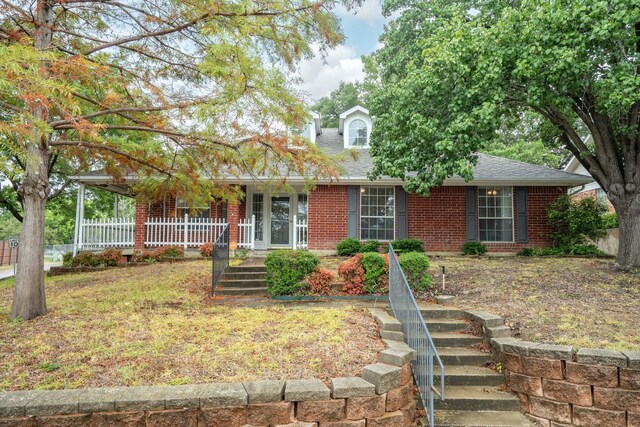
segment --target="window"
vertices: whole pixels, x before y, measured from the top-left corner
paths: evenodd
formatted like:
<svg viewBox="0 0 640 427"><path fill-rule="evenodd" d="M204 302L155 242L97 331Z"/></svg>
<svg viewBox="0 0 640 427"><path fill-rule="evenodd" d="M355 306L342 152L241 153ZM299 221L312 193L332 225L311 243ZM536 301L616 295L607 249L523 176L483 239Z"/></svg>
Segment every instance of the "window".
<svg viewBox="0 0 640 427"><path fill-rule="evenodd" d="M349 146L354 147L363 147L368 146L368 138L367 125L363 120L357 119L352 121L349 125Z"/></svg>
<svg viewBox="0 0 640 427"><path fill-rule="evenodd" d="M361 187L360 220L360 235L362 240L376 240L389 241L394 239L394 199L394 187L366 186Z"/></svg>
<svg viewBox="0 0 640 427"><path fill-rule="evenodd" d="M210 218L210 206L189 206L186 200L180 198L176 198L176 218L184 218L185 214L188 214L190 218Z"/></svg>
<svg viewBox="0 0 640 427"><path fill-rule="evenodd" d="M511 187L479 187L478 192L479 220L480 240L484 242L513 242L513 199Z"/></svg>
<svg viewBox="0 0 640 427"><path fill-rule="evenodd" d="M257 241L263 241L264 221L264 198L263 194L253 194L252 199L252 211L255 218L255 222L254 239Z"/></svg>
<svg viewBox="0 0 640 427"><path fill-rule="evenodd" d="M308 204L308 196L305 194L300 194L298 195L297 206L297 216L298 220L307 220Z"/></svg>

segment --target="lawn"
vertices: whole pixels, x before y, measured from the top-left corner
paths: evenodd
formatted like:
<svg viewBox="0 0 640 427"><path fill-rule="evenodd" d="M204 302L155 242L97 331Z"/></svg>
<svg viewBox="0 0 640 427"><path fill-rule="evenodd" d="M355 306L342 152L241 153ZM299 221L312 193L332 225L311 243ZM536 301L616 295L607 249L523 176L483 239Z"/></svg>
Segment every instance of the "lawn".
<svg viewBox="0 0 640 427"><path fill-rule="evenodd" d="M447 273L447 293L457 295L456 304L461 308L487 311L503 316L512 328L514 336L530 341L571 345L576 348L593 347L620 350L640 350L640 273L624 273L613 268L613 261L609 259L537 257L475 257L447 256L443 257L431 257L431 269L435 285L441 287L441 266L445 265Z"/></svg>
<svg viewBox="0 0 640 427"><path fill-rule="evenodd" d="M332 309L328 308L288 309L282 307L246 308L222 306L207 297L210 281L210 261L170 264L158 264L142 267L54 277L46 280L48 315L25 322L6 321L11 302L12 281L0 283L0 390L81 388L86 387L132 385L162 385L288 378L326 378L359 374L363 365L377 361L377 352L384 348L375 323L366 312L355 308Z"/></svg>

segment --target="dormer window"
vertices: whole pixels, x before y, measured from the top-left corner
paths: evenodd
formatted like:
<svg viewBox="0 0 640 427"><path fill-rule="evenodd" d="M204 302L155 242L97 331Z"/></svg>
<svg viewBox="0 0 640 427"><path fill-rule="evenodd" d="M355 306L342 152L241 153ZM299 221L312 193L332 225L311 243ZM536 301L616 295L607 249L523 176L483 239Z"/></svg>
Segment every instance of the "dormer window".
<svg viewBox="0 0 640 427"><path fill-rule="evenodd" d="M364 147L368 145L368 133L367 124L363 120L357 119L352 121L349 125L349 145L352 147Z"/></svg>

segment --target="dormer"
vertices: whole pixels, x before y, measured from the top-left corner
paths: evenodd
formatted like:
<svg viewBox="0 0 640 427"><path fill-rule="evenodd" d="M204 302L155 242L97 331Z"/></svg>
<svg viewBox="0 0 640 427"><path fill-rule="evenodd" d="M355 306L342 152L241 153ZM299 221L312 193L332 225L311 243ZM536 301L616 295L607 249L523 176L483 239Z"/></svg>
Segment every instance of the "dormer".
<svg viewBox="0 0 640 427"><path fill-rule="evenodd" d="M372 128L372 120L367 109L361 106L356 106L339 115L339 134L343 135L344 143L344 148L368 148L370 136Z"/></svg>
<svg viewBox="0 0 640 427"><path fill-rule="evenodd" d="M311 143L315 144L316 140L316 137L322 133L320 121L320 114L312 111L308 114L310 115L310 119L304 126L300 134L305 137L309 139Z"/></svg>

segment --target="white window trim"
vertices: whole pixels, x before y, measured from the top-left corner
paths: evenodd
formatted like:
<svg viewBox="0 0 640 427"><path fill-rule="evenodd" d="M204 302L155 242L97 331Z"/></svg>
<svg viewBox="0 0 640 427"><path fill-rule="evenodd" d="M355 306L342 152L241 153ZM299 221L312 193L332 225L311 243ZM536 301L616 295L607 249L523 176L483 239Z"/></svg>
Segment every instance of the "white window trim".
<svg viewBox="0 0 640 427"><path fill-rule="evenodd" d="M512 217L480 217L480 193L481 192L477 191L477 209L478 231L478 239L481 243L498 244L511 244L515 243L515 209L514 186L479 186L478 189L482 188L501 187L506 188L510 188L511 192L511 207ZM480 240L479 238L481 233L480 230L480 219L511 219L512 229L512 239L509 241L496 241Z"/></svg>
<svg viewBox="0 0 640 427"><path fill-rule="evenodd" d="M209 218L211 215L212 210L210 201L209 206L189 206L185 203L184 203L184 200L179 197L176 197L175 200L174 212L176 217L184 217L184 215L178 215L178 209L187 209L188 211L195 210L201 211L208 210L209 212ZM179 206L179 201L185 204L185 206ZM191 214L189 214L189 217L191 217Z"/></svg>
<svg viewBox="0 0 640 427"><path fill-rule="evenodd" d="M360 186L359 202L358 209L358 235L360 241L365 241L376 240L382 242L390 242L396 239L396 231L396 204L397 198L395 186L379 185L367 185L365 186ZM374 187L378 187L393 188L393 195L394 199L393 204L393 216L380 216L362 215L362 197L363 193L362 189L366 187L370 188ZM362 234L362 229L361 225L362 218L389 218L393 219L393 236L391 240L379 239L363 239Z"/></svg>

